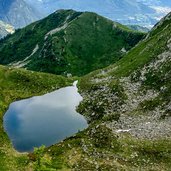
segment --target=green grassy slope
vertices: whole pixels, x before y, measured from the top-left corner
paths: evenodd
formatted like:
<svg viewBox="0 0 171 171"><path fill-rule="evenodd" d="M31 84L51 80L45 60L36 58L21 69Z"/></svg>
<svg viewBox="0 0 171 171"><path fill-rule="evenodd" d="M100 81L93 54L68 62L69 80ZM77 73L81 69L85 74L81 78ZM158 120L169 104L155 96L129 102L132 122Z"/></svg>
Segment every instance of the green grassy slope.
<svg viewBox="0 0 171 171"><path fill-rule="evenodd" d="M30 25L23 29L19 30L13 35L8 37L4 40L0 42L0 63L5 65L10 64L16 67L24 67L31 70L46 72L65 75L70 74L80 76L88 73L94 70L105 67L118 60L129 50L143 38L144 34L142 33L133 31L123 25L113 22L94 13L84 12L86 13L77 12L70 10L61 10L52 14L46 18Z"/></svg>
<svg viewBox="0 0 171 171"><path fill-rule="evenodd" d="M3 129L3 116L8 107L10 103L20 99L22 99L34 96L41 95L46 93L71 84L73 82L72 81L61 76L57 76L49 74L39 73L27 71L23 69L13 69L1 66L0 67L0 170L3 171L12 171L17 171L21 170L22 171L33 167L30 165L29 167L29 160L27 156L27 155L17 153L12 147L6 134Z"/></svg>
<svg viewBox="0 0 171 171"><path fill-rule="evenodd" d="M83 95L84 99L79 108L79 112L83 114L88 118L90 123L99 124L105 126L118 136L119 147L113 153L114 157L113 159L109 157L109 164L112 168L113 163L117 169L122 170L170 170L171 166L171 152L169 147L171 143L171 123L170 119L171 115L171 53L171 14L168 14L164 19L159 22L142 42L141 42L119 61L116 63L104 69L93 72L82 78L79 84L81 94ZM112 152L109 145L105 152L112 155ZM97 160L100 165L100 160L106 160L102 157L101 159ZM101 134L102 137L107 135Z"/></svg>

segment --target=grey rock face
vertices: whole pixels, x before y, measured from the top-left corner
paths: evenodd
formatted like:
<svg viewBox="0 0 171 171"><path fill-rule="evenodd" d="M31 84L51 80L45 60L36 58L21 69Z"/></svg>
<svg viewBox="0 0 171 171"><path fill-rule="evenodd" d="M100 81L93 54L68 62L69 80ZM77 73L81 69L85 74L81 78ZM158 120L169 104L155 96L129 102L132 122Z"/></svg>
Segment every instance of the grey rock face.
<svg viewBox="0 0 171 171"><path fill-rule="evenodd" d="M20 28L25 26L36 20L38 20L41 16L34 8L28 5L25 1L21 0L0 0L0 20L1 20L7 23L12 25L16 28Z"/></svg>
<svg viewBox="0 0 171 171"><path fill-rule="evenodd" d="M10 25L5 23L0 20L0 39L4 37L8 34L11 34L15 32L15 31L14 27Z"/></svg>

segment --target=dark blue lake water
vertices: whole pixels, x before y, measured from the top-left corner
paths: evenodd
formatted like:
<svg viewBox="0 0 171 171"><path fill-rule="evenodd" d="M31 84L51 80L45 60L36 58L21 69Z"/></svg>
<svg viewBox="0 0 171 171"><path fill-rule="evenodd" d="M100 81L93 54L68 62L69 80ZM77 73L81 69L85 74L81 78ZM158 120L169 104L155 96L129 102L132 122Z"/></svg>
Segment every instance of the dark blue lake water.
<svg viewBox="0 0 171 171"><path fill-rule="evenodd" d="M18 101L11 104L8 110L4 116L4 127L15 149L20 152L28 152L32 151L34 147L38 147L42 145L50 146L51 145L59 142L73 135L79 131L83 130L88 127L87 121L83 116L76 112L76 106L78 106L82 98L78 92L76 86L76 82L74 82L74 85L69 87L59 89L59 90L44 95L31 98L24 100Z"/></svg>

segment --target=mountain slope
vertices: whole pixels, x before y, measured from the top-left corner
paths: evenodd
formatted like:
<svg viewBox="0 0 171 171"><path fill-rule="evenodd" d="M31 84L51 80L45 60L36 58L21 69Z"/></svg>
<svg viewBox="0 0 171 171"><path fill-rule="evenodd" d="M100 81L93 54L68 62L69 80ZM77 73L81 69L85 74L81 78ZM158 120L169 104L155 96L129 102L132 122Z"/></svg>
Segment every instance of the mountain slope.
<svg viewBox="0 0 171 171"><path fill-rule="evenodd" d="M124 26L92 13L84 12L86 13L77 12L70 10L61 10L56 12L44 19L34 23L20 30L16 31L16 33L0 42L0 64L11 65L15 67L23 67L32 70L67 75L67 74L78 75L82 75L103 67L115 62L123 56L123 54L141 40L144 35L143 33L135 32Z"/></svg>
<svg viewBox="0 0 171 171"><path fill-rule="evenodd" d="M0 0L0 20L1 20L9 24L10 24L16 28L19 28L27 25L34 21L39 19L41 16L39 12L35 9L34 10L34 5L32 6L28 5L24 0Z"/></svg>
<svg viewBox="0 0 171 171"><path fill-rule="evenodd" d="M10 25L5 23L0 20L0 39L6 36L7 34L11 34L15 32L15 28L14 30L13 26Z"/></svg>
<svg viewBox="0 0 171 171"><path fill-rule="evenodd" d="M134 48L125 56L119 61L115 64L107 68L90 74L84 77L80 86L83 90L88 91L92 101L93 99L90 92L96 91L92 87L96 87L97 92L101 90L97 87L105 86L108 87L108 91L112 91L113 87L113 95L119 101L123 103L118 103L111 111L112 112L126 113L127 114L139 112L150 113L157 109L162 111L160 115L169 114L167 109L170 105L170 88L171 90L170 83L170 72L171 68L170 61L171 58L170 53L171 49L170 48L171 35L170 37L171 29L171 14L168 14L165 18L160 21L147 36L147 37ZM110 108L108 105L108 110L106 109L107 113ZM113 107L115 103L113 101L112 105Z"/></svg>
<svg viewBox="0 0 171 171"><path fill-rule="evenodd" d="M96 156L94 151L98 151L100 157L105 150L105 155L99 159L96 158L97 165L102 167L106 166L120 170L121 168L125 168L125 170L158 170L170 170L171 156L171 152L169 147L171 142L171 60L171 12L155 26L148 36L119 61L113 65L104 69L94 72L82 78L80 82L80 91L84 99L79 108L79 112L85 115L89 119L89 123L97 125L92 128L95 136L97 132L101 132L102 127L107 127L109 130L104 133L101 133L101 140L108 137L106 137L107 132L112 132L113 136L116 135L118 136L116 143L118 143L118 147L113 151L110 145L99 150L99 148L93 149L94 153L93 157L87 157L87 161L89 161ZM108 156L108 162L102 166L100 161L105 160ZM86 151L92 151L91 146L87 146ZM78 167L85 167L80 163L85 163L81 160ZM86 165L88 170L92 165L90 163ZM118 163L115 161L119 161L119 166Z"/></svg>

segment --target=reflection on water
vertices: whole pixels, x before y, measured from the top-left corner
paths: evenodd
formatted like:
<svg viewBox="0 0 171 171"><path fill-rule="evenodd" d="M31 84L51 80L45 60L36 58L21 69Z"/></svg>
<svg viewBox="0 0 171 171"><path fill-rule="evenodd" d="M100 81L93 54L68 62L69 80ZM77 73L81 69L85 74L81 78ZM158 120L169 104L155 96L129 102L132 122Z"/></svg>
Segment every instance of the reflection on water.
<svg viewBox="0 0 171 171"><path fill-rule="evenodd" d="M76 86L76 82L74 82L73 86L68 87L60 89L51 93L41 96L35 97L28 99L15 102L11 104L9 108L4 117L4 127L14 146L16 150L21 152L32 151L34 147L38 147L43 144L49 146L63 140L67 137L71 136L79 131L84 129L88 126L86 121L84 117L75 111L77 105L78 106L82 98L78 92Z"/></svg>

